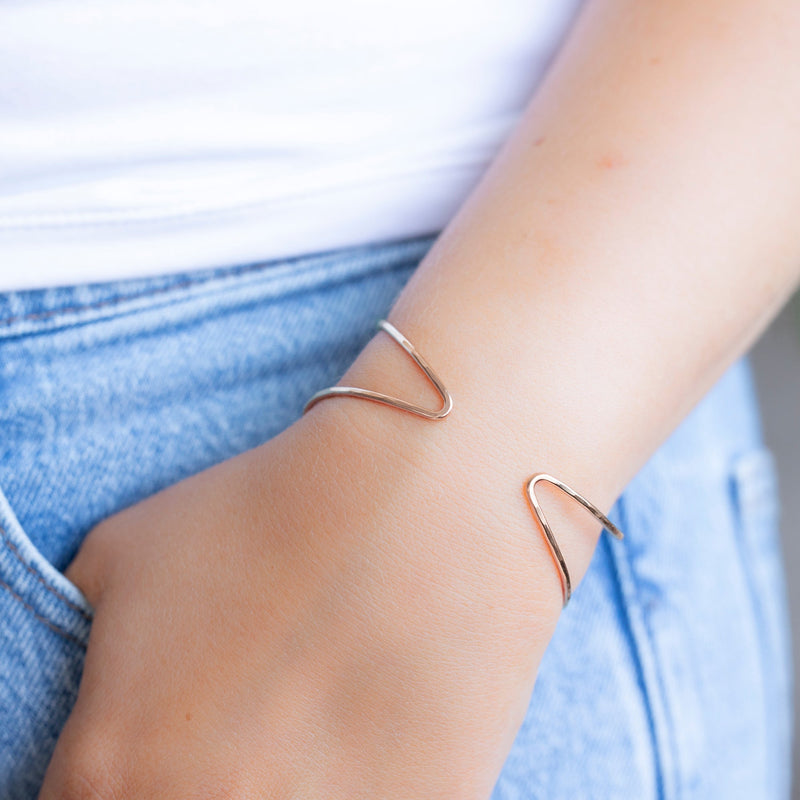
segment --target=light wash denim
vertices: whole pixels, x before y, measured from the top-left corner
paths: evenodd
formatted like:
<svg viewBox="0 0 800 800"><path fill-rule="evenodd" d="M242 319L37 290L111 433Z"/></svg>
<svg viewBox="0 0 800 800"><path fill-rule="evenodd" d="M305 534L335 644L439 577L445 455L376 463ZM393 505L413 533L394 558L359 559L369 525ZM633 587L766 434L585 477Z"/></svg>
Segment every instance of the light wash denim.
<svg viewBox="0 0 800 800"><path fill-rule="evenodd" d="M336 382L369 339L434 239L424 238L182 275L0 295L0 799L33 800L56 741L76 697L93 610L62 573L93 524L168 485L273 437L301 415L303 404L314 391ZM619 798L785 799L789 797L792 684L787 604L777 526L779 510L775 462L763 442L749 361L736 362L645 465L609 513L627 536L621 543L604 534L586 575L563 613L544 657L528 713L492 797L496 800ZM615 457L608 452L596 454L599 471Z"/></svg>

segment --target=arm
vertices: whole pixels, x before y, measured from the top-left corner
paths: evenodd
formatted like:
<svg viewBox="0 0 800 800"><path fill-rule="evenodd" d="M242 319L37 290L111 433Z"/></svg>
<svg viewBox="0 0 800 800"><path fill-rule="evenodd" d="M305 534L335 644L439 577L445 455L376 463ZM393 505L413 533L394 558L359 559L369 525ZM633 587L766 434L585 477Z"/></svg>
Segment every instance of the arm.
<svg viewBox="0 0 800 800"><path fill-rule="evenodd" d="M486 798L524 716L539 664L561 610L558 576L521 491L525 478L537 470L555 473L606 511L637 470L730 363L750 345L792 292L800 270L800 69L800 13L789 0L640 3L627 0L589 2L557 62L499 157L400 295L388 318L422 351L454 395L454 412L438 423L351 398L326 400L267 444L197 475L101 523L90 535L68 573L97 609L78 701L59 741L42 797L142 797L229 796ZM381 333L374 337L340 382L436 403L435 395L395 343ZM600 527L583 509L551 492L547 509L577 585L589 562Z"/></svg>
<svg viewBox="0 0 800 800"><path fill-rule="evenodd" d="M502 152L402 292L388 316L445 378L456 404L446 425L421 425L415 418L343 399L354 425L368 423L394 440L434 444L474 487L473 504L487 505L512 528L529 530L531 514L516 489L532 471L551 471L606 510L649 457L737 357L745 352L786 302L800 279L800 61L800 9L786 0L753 3L746 0L666 3L599 0L587 3L562 52ZM339 383L374 388L397 396L437 398L415 367L384 334L376 336ZM601 528L571 500L558 506L568 563L585 570Z"/></svg>

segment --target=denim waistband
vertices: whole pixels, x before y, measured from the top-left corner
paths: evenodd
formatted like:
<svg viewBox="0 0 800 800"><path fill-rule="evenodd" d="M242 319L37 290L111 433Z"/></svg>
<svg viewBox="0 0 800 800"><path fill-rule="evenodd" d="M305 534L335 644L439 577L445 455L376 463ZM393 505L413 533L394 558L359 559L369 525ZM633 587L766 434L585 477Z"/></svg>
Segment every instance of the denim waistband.
<svg viewBox="0 0 800 800"><path fill-rule="evenodd" d="M142 308L211 296L221 303L242 303L250 290L263 297L265 291L275 296L356 278L365 274L402 267L420 261L435 240L438 233L407 239L302 255L255 263L242 264L149 277L0 293L0 339L45 331L135 311Z"/></svg>

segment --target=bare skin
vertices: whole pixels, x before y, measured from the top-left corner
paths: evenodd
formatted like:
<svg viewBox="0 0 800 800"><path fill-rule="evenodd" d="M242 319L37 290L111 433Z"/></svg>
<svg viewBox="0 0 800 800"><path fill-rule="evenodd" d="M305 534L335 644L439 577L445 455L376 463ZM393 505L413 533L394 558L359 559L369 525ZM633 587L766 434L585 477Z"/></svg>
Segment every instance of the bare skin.
<svg viewBox="0 0 800 800"><path fill-rule="evenodd" d="M554 473L607 511L632 477L729 365L757 338L800 282L800 8L789 0L676 0L670 3L600 0L588 3L561 54L498 158L400 294L388 318L415 344L453 392L454 412L438 423L349 397L325 400L272 441L186 480L104 521L91 532L67 573L96 608L80 695L58 743L40 797L53 798L488 798L523 718L541 659L562 609L558 575L522 492L525 479L538 470ZM436 394L396 344L378 332L340 381L436 405ZM543 487L544 502L577 586L589 564L601 526L580 507Z"/></svg>

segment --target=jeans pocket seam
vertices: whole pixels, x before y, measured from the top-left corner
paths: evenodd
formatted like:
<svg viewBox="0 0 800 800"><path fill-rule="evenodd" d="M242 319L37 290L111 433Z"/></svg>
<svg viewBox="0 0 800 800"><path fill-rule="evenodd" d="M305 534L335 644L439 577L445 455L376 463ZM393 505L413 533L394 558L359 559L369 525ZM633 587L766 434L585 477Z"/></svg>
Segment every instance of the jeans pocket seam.
<svg viewBox="0 0 800 800"><path fill-rule="evenodd" d="M12 541L4 527L0 524L0 536L13 556L19 561L26 571L30 573L47 591L51 593L59 600L78 613L88 621L92 621L92 615L72 601L48 583L44 577L31 565L25 560L14 542ZM16 595L10 587L6 586L12 593ZM20 599L24 605L24 600Z"/></svg>
<svg viewBox="0 0 800 800"><path fill-rule="evenodd" d="M777 725L776 718L778 697L775 691L775 675L781 674L780 691L792 693L793 667L791 642L783 639L783 629L789 623L782 610L788 608L782 548L778 527L781 509L777 464L772 449L765 443L740 453L732 459L729 476L733 497L737 537L744 572L746 576L759 640L759 663L765 702L771 703L764 719L764 730L776 736ZM776 782L771 788L775 796L783 796L788 789L788 750L783 750L792 734L792 718L781 717L780 748L774 738L765 746L769 779Z"/></svg>
<svg viewBox="0 0 800 800"><path fill-rule="evenodd" d="M0 577L0 586L7 591L10 596L30 613L31 613L36 620L43 624L49 629L63 638L77 645L83 649L86 647L85 642L72 634L62 629L53 622L41 614L8 584Z"/></svg>
<svg viewBox="0 0 800 800"><path fill-rule="evenodd" d="M627 548L623 546L617 546L607 537L603 541L610 555L616 588L623 600L625 623L647 706L650 723L657 784L657 797L663 800L679 796L679 777L676 773L677 761L673 724L662 673L656 656L653 637L639 590L635 569ZM618 500L621 529L628 530L629 520L626 496L624 492Z"/></svg>
<svg viewBox="0 0 800 800"><path fill-rule="evenodd" d="M78 587L41 553L22 527L0 486L0 581L10 597L25 608L30 614L64 639L86 648L95 610Z"/></svg>

